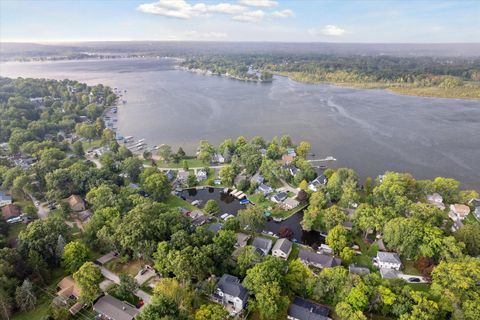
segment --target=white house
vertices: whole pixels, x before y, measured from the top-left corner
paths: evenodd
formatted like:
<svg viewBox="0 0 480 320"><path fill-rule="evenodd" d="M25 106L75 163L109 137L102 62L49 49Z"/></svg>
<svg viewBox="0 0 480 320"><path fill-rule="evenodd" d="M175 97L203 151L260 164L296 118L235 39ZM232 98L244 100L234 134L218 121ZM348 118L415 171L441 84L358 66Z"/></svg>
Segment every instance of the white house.
<svg viewBox="0 0 480 320"><path fill-rule="evenodd" d="M443 199L441 195L437 193L435 193L427 195L427 202L428 202L433 205L442 210L443 210L445 209L445 205L443 203Z"/></svg>
<svg viewBox="0 0 480 320"><path fill-rule="evenodd" d="M239 279L236 277L228 274L224 274L220 279L217 285L216 290L212 297L217 302L222 304L232 315L236 315L242 311L246 305L248 298L248 291L240 283Z"/></svg>
<svg viewBox="0 0 480 320"><path fill-rule="evenodd" d="M256 237L253 241L252 246L260 253L264 256L266 256L270 251L272 247L273 242L269 239L261 237Z"/></svg>
<svg viewBox="0 0 480 320"><path fill-rule="evenodd" d="M380 268L385 268L398 270L402 267L402 263L397 253L385 252L378 252L376 258L374 258L374 265L375 265Z"/></svg>
<svg viewBox="0 0 480 320"><path fill-rule="evenodd" d="M292 250L292 242L285 238L284 238L277 240L272 250L272 255L286 260L291 252Z"/></svg>
<svg viewBox="0 0 480 320"><path fill-rule="evenodd" d="M207 179L208 175L206 170L202 169L198 169L200 170L197 170L196 175L197 181L199 181L199 182Z"/></svg>
<svg viewBox="0 0 480 320"><path fill-rule="evenodd" d="M225 157L222 155L218 153L215 153L212 157L212 161L215 163L225 163Z"/></svg>
<svg viewBox="0 0 480 320"><path fill-rule="evenodd" d="M299 201L296 200L292 198L288 198L283 202L282 207L286 210L290 210L295 208L299 205Z"/></svg>
<svg viewBox="0 0 480 320"><path fill-rule="evenodd" d="M468 206L461 204L454 204L450 205L450 211L453 215L457 217L458 220L463 220L467 217L470 212L470 208Z"/></svg>

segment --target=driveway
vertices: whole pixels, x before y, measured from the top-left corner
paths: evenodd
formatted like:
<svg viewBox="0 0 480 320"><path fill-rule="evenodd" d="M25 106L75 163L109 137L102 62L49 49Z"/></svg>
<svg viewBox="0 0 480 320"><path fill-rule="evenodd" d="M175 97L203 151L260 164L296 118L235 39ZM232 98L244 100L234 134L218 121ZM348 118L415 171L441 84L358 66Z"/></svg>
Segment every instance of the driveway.
<svg viewBox="0 0 480 320"><path fill-rule="evenodd" d="M400 273L399 275L398 273L398 278L401 279L402 279L410 283L430 283L424 277L416 275L409 275ZM411 278L419 279L419 282L413 282L408 280Z"/></svg>
<svg viewBox="0 0 480 320"><path fill-rule="evenodd" d="M47 218L50 211L45 205L40 203L38 207L36 205L37 210L37 214L40 219L45 219ZM33 195L29 194L28 195L34 204L38 201L39 202Z"/></svg>
<svg viewBox="0 0 480 320"><path fill-rule="evenodd" d="M278 188L277 191L288 192L292 192L295 196L296 197L298 195L299 191L299 189L294 188L288 184L285 180L281 179L280 180L282 184L282 187Z"/></svg>
<svg viewBox="0 0 480 320"><path fill-rule="evenodd" d="M103 276L107 279L114 283L119 284L120 284L120 280L118 276L116 274L102 266L99 267ZM151 296L147 293L140 289L135 292L136 296L142 299L143 299L144 303L147 304L151 301ZM105 282L104 285L106 284Z"/></svg>
<svg viewBox="0 0 480 320"><path fill-rule="evenodd" d="M155 272L153 270L149 269L142 275L141 272L143 269L139 271L139 272L135 277L135 279L140 286L144 284L146 281L155 276Z"/></svg>
<svg viewBox="0 0 480 320"><path fill-rule="evenodd" d="M103 265L104 264L114 259L116 256L114 251L112 251L97 259L97 261Z"/></svg>

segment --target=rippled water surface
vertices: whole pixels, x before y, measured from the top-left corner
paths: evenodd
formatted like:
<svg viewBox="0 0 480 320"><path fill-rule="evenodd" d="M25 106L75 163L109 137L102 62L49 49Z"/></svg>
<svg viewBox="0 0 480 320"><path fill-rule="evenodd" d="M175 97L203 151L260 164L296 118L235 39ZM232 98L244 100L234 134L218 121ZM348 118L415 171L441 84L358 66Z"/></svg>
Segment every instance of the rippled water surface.
<svg viewBox="0 0 480 320"><path fill-rule="evenodd" d="M414 97L393 94L386 91L343 88L326 85L311 85L298 83L279 76L270 84L248 83L215 76L206 76L175 70L172 60L158 59L127 59L121 60L56 62L40 63L10 63L0 65L0 75L5 76L41 77L60 79L69 78L93 84L101 83L127 90L125 97L127 103L119 108L119 133L146 139L150 145L165 143L194 152L199 139L207 139L213 143L219 143L227 137L263 135L267 139L289 133L295 141L304 140L310 141L317 156L322 157L331 155L338 159L336 165L354 168L362 177L375 176L387 170L412 172L417 178L433 178L437 176L450 176L461 180L465 186L480 189L480 102L476 101Z"/></svg>

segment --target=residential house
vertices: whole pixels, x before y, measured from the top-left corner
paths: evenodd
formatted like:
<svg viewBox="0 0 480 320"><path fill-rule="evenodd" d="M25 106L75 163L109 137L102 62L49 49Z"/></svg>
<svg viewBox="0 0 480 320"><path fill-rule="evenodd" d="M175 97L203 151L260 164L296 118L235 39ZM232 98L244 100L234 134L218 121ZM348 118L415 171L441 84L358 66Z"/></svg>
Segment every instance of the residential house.
<svg viewBox="0 0 480 320"><path fill-rule="evenodd" d="M264 196L266 196L274 192L273 188L267 185L262 183L257 188L256 192L259 193L263 193Z"/></svg>
<svg viewBox="0 0 480 320"><path fill-rule="evenodd" d="M196 178L198 182L199 182L203 181L207 179L208 175L207 171L204 169L200 169L198 170L197 170L196 174Z"/></svg>
<svg viewBox="0 0 480 320"><path fill-rule="evenodd" d="M2 215L2 219L7 220L18 217L21 215L21 211L20 210L16 205L12 204L7 204L1 208Z"/></svg>
<svg viewBox="0 0 480 320"><path fill-rule="evenodd" d="M370 273L370 269L366 266L354 263L349 265L349 272L350 274L365 275Z"/></svg>
<svg viewBox="0 0 480 320"><path fill-rule="evenodd" d="M78 218L82 223L83 224L87 223L90 219L93 214L94 213L90 210L83 210L85 211L81 211L78 215Z"/></svg>
<svg viewBox="0 0 480 320"><path fill-rule="evenodd" d="M292 242L285 238L280 238L282 239L277 240L272 250L272 255L286 260L289 256L292 250L292 246L293 246Z"/></svg>
<svg viewBox="0 0 480 320"><path fill-rule="evenodd" d="M0 191L0 207L2 207L9 204L12 204L12 199L11 195L9 195L4 191Z"/></svg>
<svg viewBox="0 0 480 320"><path fill-rule="evenodd" d="M165 171L164 172L165 175L169 181L173 181L175 177L175 171L170 169Z"/></svg>
<svg viewBox="0 0 480 320"><path fill-rule="evenodd" d="M330 312L329 308L320 304L299 297L295 297L293 302L288 307L287 319L292 320L327 320L331 319L328 316Z"/></svg>
<svg viewBox="0 0 480 320"><path fill-rule="evenodd" d="M97 300L97 301L93 306L93 311L98 315L100 319L115 320L133 320L140 311L133 306L125 302L119 300L109 295L106 295Z"/></svg>
<svg viewBox="0 0 480 320"><path fill-rule="evenodd" d="M58 283L57 288L57 299L65 303L70 299L77 299L79 298L81 294L81 290L77 285L75 281L71 275L65 277Z"/></svg>
<svg viewBox="0 0 480 320"><path fill-rule="evenodd" d="M258 172L252 176L251 181L257 184L262 184L264 181L264 177L260 174Z"/></svg>
<svg viewBox="0 0 480 320"><path fill-rule="evenodd" d="M269 253L273 243L272 240L266 238L260 237L256 237L253 241L252 245L256 250L258 252L264 256L268 255L268 253Z"/></svg>
<svg viewBox="0 0 480 320"><path fill-rule="evenodd" d="M287 172L292 176L295 176L299 171L300 170L296 167L292 165L289 165L284 168L288 171Z"/></svg>
<svg viewBox="0 0 480 320"><path fill-rule="evenodd" d="M315 192L319 190L324 186L327 184L328 180L324 175L321 175L319 176L309 183L308 187L311 191Z"/></svg>
<svg viewBox="0 0 480 320"><path fill-rule="evenodd" d="M467 203L472 207L474 207L473 214L475 218L479 221L480 221L480 199L472 199Z"/></svg>
<svg viewBox="0 0 480 320"><path fill-rule="evenodd" d="M398 270L402 267L402 263L397 253L387 252L377 252L377 256L373 259L374 265L378 267L379 268L386 268Z"/></svg>
<svg viewBox="0 0 480 320"><path fill-rule="evenodd" d="M221 164L225 163L225 157L222 155L218 153L215 153L212 157L212 162L217 163L221 163Z"/></svg>
<svg viewBox="0 0 480 320"><path fill-rule="evenodd" d="M250 240L250 235L249 235L242 233L237 233L236 236L236 242L235 247L238 248L244 247L247 245L249 238Z"/></svg>
<svg viewBox="0 0 480 320"><path fill-rule="evenodd" d="M207 228L207 230L214 233L218 233L221 229L222 228L222 224L220 223L214 223L210 225Z"/></svg>
<svg viewBox="0 0 480 320"><path fill-rule="evenodd" d="M282 164L287 165L291 164L293 162L294 158L294 156L286 154L285 153L282 157Z"/></svg>
<svg viewBox="0 0 480 320"><path fill-rule="evenodd" d="M72 211L77 212L83 211L86 209L84 200L79 196L77 195L72 195L64 200L69 206Z"/></svg>
<svg viewBox="0 0 480 320"><path fill-rule="evenodd" d="M290 210L295 208L299 205L299 201L298 201L293 198L288 198L283 202L282 206L284 210Z"/></svg>
<svg viewBox="0 0 480 320"><path fill-rule="evenodd" d="M398 270L389 268L380 268L380 273L382 278L385 279L397 279L400 273Z"/></svg>
<svg viewBox="0 0 480 320"><path fill-rule="evenodd" d="M234 315L239 313L245 308L248 298L249 293L246 288L244 288L240 281L237 277L228 274L224 274L220 279L217 285L216 290L212 297L215 301L222 304L227 310L230 314Z"/></svg>
<svg viewBox="0 0 480 320"><path fill-rule="evenodd" d="M272 202L279 203L284 202L287 197L288 196L286 192L278 192L270 198Z"/></svg>
<svg viewBox="0 0 480 320"><path fill-rule="evenodd" d="M305 265L309 266L313 266L321 269L334 267L341 265L341 259L331 256L323 254L316 253L311 251L304 250L300 250L299 254L299 258Z"/></svg>
<svg viewBox="0 0 480 320"><path fill-rule="evenodd" d="M479 222L480 220L480 206L477 206L474 211L474 216Z"/></svg>
<svg viewBox="0 0 480 320"><path fill-rule="evenodd" d="M443 198L440 194L436 193L432 193L434 194L430 194L426 196L427 202L428 202L433 205L442 210L446 209L445 208L445 206L443 202Z"/></svg>
<svg viewBox="0 0 480 320"><path fill-rule="evenodd" d="M287 148L286 151L287 155L294 157L296 157L296 153L294 148Z"/></svg>
<svg viewBox="0 0 480 320"><path fill-rule="evenodd" d="M470 208L468 206L461 204L454 204L450 205L450 210L448 214L449 217L453 222L452 230L455 231L463 227L463 225L462 221L467 217L470 212Z"/></svg>
<svg viewBox="0 0 480 320"><path fill-rule="evenodd" d="M183 183L187 181L189 174L189 172L187 171L185 171L181 170L183 171L178 171L177 174L176 180L180 182L181 183Z"/></svg>

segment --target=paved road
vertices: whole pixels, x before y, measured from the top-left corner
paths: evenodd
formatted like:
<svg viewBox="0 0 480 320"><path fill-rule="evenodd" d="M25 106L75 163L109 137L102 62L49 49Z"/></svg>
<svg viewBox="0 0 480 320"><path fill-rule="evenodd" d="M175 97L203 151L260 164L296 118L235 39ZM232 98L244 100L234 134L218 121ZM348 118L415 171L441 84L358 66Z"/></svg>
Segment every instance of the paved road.
<svg viewBox="0 0 480 320"><path fill-rule="evenodd" d="M297 196L299 191L299 189L294 188L288 184L285 180L281 179L280 180L281 184L282 182L282 187L277 189L277 191L289 191L295 194L295 196Z"/></svg>
<svg viewBox="0 0 480 320"><path fill-rule="evenodd" d="M37 214L40 219L44 219L47 218L50 211L46 206L40 203L38 207L36 207L37 209ZM36 201L38 201L33 195L29 194L28 195L34 204L35 204Z"/></svg>
<svg viewBox="0 0 480 320"><path fill-rule="evenodd" d="M102 266L100 267L99 267L103 276L109 280L117 284L120 284L120 280L118 276L116 274ZM142 298L146 305L150 302L151 298L151 296L147 293L142 290L139 289L135 294L137 297Z"/></svg>

